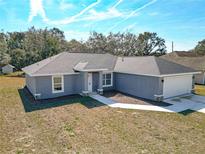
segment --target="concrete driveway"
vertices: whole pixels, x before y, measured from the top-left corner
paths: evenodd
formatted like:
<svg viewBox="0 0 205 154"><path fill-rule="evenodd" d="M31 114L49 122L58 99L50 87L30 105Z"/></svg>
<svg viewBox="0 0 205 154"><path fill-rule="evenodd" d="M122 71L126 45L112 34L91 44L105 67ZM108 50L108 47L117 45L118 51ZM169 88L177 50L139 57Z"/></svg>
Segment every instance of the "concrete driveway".
<svg viewBox="0 0 205 154"><path fill-rule="evenodd" d="M179 110L184 110L189 109L200 112L205 113L205 96L196 95L192 94L188 95L180 96L172 98L170 98L163 101L167 103L174 104L168 108L172 107L176 109L177 108Z"/></svg>
<svg viewBox="0 0 205 154"><path fill-rule="evenodd" d="M193 110L198 112L205 113L205 96L191 95L176 97L168 99L167 98L164 102L171 104L173 104L172 105L164 107L155 105L143 105L133 104L121 103L117 101L105 97L100 95L91 95L92 98L97 100L111 107L118 108L129 109L146 110L150 111L171 112L181 112L187 110Z"/></svg>

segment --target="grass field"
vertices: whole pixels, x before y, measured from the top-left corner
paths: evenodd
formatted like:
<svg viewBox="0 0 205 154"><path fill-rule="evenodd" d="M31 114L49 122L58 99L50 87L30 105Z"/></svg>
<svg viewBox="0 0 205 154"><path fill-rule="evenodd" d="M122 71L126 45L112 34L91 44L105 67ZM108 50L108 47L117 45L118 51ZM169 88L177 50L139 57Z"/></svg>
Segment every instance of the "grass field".
<svg viewBox="0 0 205 154"><path fill-rule="evenodd" d="M195 85L195 92L196 94L205 96L205 85Z"/></svg>
<svg viewBox="0 0 205 154"><path fill-rule="evenodd" d="M54 105L39 104L40 102L32 104L25 94L20 90L24 85L24 78L18 77L4 77L0 76L0 83L0 153L6 154L11 153L17 154L24 153L36 153L40 154L53 153L150 153L204 153L205 147L205 115L200 113L192 112L186 112L178 114L174 113L166 113L131 110L115 109L98 103L90 98L70 97L63 101L59 101L55 100ZM25 103L32 106L29 111ZM22 97L24 101L22 103Z"/></svg>

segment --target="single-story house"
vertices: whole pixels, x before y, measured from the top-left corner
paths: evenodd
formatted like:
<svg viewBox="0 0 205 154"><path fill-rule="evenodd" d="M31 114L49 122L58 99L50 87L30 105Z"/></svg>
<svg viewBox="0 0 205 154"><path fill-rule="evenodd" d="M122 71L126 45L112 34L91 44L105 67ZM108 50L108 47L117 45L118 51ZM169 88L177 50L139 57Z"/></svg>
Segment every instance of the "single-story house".
<svg viewBox="0 0 205 154"><path fill-rule="evenodd" d="M37 99L45 99L74 94L84 94L84 95L95 92L101 93L107 90L115 90L135 96L152 100L158 100L184 94L191 93L193 86L193 75L199 72L192 69L154 56L140 57L119 57L108 54L75 53L64 52L36 63L21 69L25 72L26 82L26 86L34 97Z"/></svg>
<svg viewBox="0 0 205 154"><path fill-rule="evenodd" d="M9 64L6 65L1 68L3 74L7 74L15 72L14 71L14 69L15 67Z"/></svg>
<svg viewBox="0 0 205 154"><path fill-rule="evenodd" d="M189 67L200 72L202 73L196 74L194 76L194 82L197 84L204 84L205 86L205 56L196 55L195 53L182 51L176 51L167 54L161 57L166 60L167 60L183 65L187 67Z"/></svg>

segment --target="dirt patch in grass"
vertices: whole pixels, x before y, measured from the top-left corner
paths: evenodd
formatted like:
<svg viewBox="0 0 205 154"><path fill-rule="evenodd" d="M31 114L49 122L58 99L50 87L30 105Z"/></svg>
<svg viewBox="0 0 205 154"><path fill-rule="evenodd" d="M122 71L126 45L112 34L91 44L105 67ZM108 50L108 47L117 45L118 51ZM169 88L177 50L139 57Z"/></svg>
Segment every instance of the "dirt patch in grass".
<svg viewBox="0 0 205 154"><path fill-rule="evenodd" d="M0 153L35 153L33 154L57 153L140 153L204 153L205 133L205 115L194 112L187 112L182 114L154 112L122 109L111 108L104 105L97 105L94 107L89 108L87 105L99 103L92 99L86 98L89 100L84 101L80 98L72 98L65 100L64 104L26 112L19 91L23 87L25 82L23 78L9 77L0 77L0 122L1 126L0 133ZM47 102L48 104L53 102Z"/></svg>
<svg viewBox="0 0 205 154"><path fill-rule="evenodd" d="M121 103L135 104L144 105L154 105L163 106L167 106L172 105L164 102L160 102L152 101L140 98L139 98L126 94L116 91L106 91L105 93L104 91L104 96L114 100Z"/></svg>

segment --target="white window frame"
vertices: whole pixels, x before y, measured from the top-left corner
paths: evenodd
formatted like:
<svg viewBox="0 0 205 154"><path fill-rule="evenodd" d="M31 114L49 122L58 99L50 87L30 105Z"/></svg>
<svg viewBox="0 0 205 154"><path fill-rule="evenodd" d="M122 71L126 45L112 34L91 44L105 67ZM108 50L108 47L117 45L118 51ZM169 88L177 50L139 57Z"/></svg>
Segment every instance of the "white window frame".
<svg viewBox="0 0 205 154"><path fill-rule="evenodd" d="M111 82L108 86L107 83L106 85L101 85L104 87L109 87L113 86L113 73L111 72L106 72L102 74L102 84L103 84L103 75L111 74ZM106 83L106 79L105 78L105 83Z"/></svg>
<svg viewBox="0 0 205 154"><path fill-rule="evenodd" d="M52 76L52 93L60 93L64 92L64 76L62 75L55 75L57 76ZM61 86L62 84L62 90L55 90L54 87L54 78L56 78L57 77L61 77L61 82L62 80Z"/></svg>

